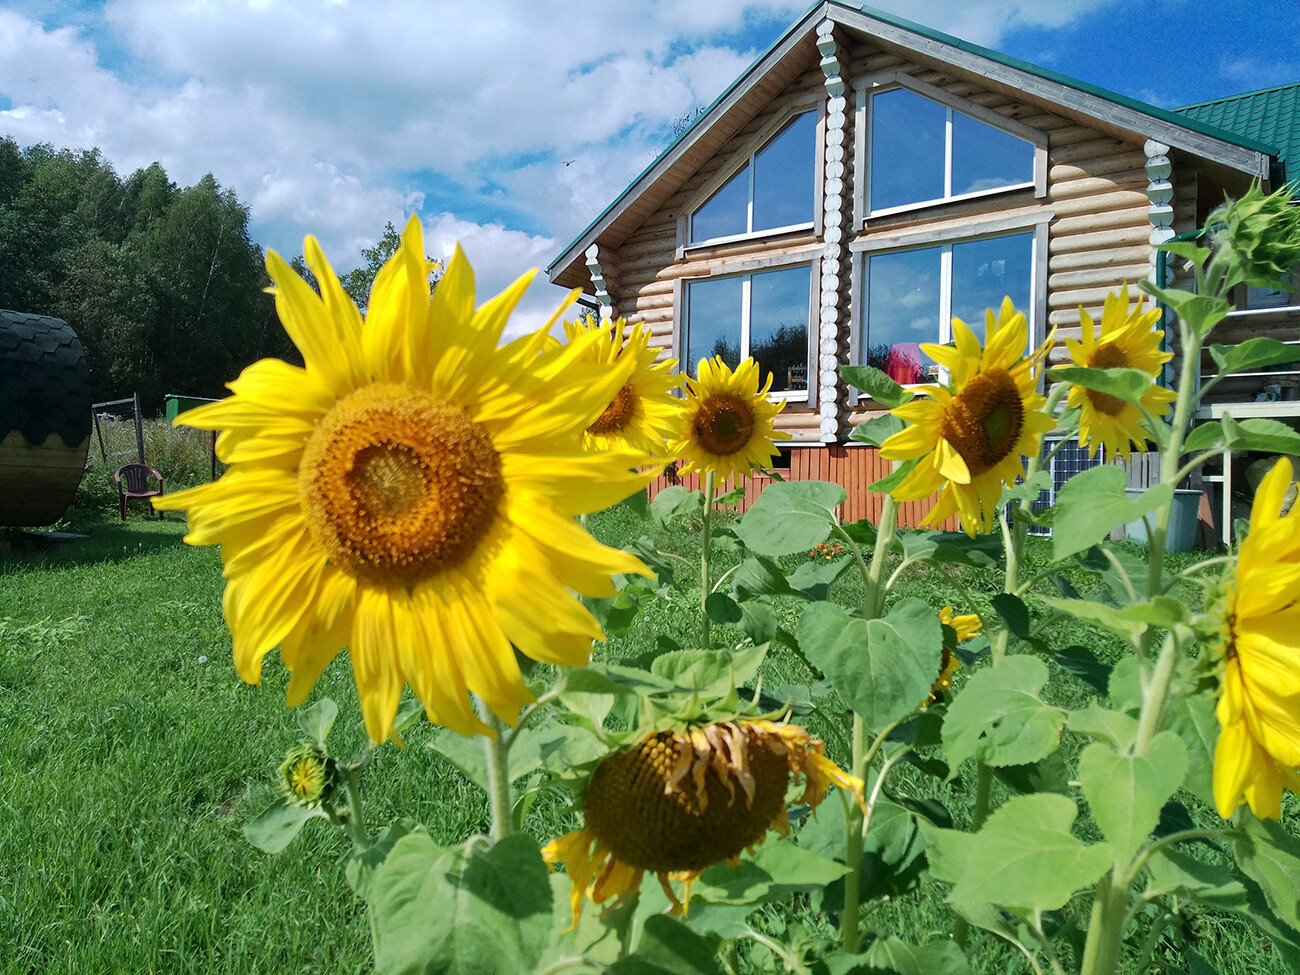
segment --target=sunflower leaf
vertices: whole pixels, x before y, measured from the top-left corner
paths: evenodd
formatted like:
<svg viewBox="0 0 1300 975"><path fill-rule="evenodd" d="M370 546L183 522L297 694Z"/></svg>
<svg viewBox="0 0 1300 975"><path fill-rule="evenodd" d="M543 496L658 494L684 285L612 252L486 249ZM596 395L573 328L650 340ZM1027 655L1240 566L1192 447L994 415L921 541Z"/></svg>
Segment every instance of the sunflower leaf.
<svg viewBox="0 0 1300 975"><path fill-rule="evenodd" d="M1204 450L1215 449L1224 445L1224 431L1221 423L1217 421L1211 421L1198 426L1191 431L1184 442L1184 453L1191 453Z"/></svg>
<svg viewBox="0 0 1300 975"><path fill-rule="evenodd" d="M338 706L332 699L325 697L310 706L297 711L297 721L304 734L323 746L332 726L338 715Z"/></svg>
<svg viewBox="0 0 1300 975"><path fill-rule="evenodd" d="M916 457L907 460L898 465L892 473L868 485L867 491L877 493L891 493L920 462L922 458Z"/></svg>
<svg viewBox="0 0 1300 975"><path fill-rule="evenodd" d="M909 532L900 535L904 556L910 560L923 560L935 563L961 565L976 567L993 567L1001 563L1002 541L995 535L979 535L972 538L961 532L934 532Z"/></svg>
<svg viewBox="0 0 1300 975"><path fill-rule="evenodd" d="M1255 337L1236 345L1211 345L1209 351L1220 370L1220 374L1229 374L1300 361L1300 348L1269 337Z"/></svg>
<svg viewBox="0 0 1300 975"><path fill-rule="evenodd" d="M884 414L872 418L857 425L850 434L851 439L878 447L889 437L903 430L906 425L902 419L892 414Z"/></svg>
<svg viewBox="0 0 1300 975"><path fill-rule="evenodd" d="M941 670L942 634L937 613L924 601L909 597L898 602L884 619L867 620L853 615L829 602L812 603L805 611L796 632L799 644L809 662L828 676L843 700L873 728L880 729L906 716L924 701Z"/></svg>
<svg viewBox="0 0 1300 975"><path fill-rule="evenodd" d="M1087 846L1070 832L1079 811L1072 799L1055 793L1013 797L996 810L975 836L959 831L939 829L922 822L932 874L954 886L947 899L956 907L995 904L1012 911L1027 913L1062 908L1076 892L1089 886L1113 863L1113 853L1108 843Z"/></svg>
<svg viewBox="0 0 1300 975"><path fill-rule="evenodd" d="M1143 755L1120 755L1108 745L1095 742L1085 748L1078 762L1078 777L1094 818L1120 860L1128 860L1135 854L1158 824L1163 805L1182 784L1188 765L1187 749L1179 737L1171 731L1164 731L1154 737Z"/></svg>
<svg viewBox="0 0 1300 975"><path fill-rule="evenodd" d="M841 485L820 481L793 481L769 485L735 526L734 532L750 550L764 556L780 556L806 552L827 539L837 522L834 510L847 499L847 494Z"/></svg>
<svg viewBox="0 0 1300 975"><path fill-rule="evenodd" d="M656 914L646 918L634 952L607 968L611 975L720 975L715 950L711 943L680 920L663 914ZM525 969L511 969L519 972Z"/></svg>
<svg viewBox="0 0 1300 975"><path fill-rule="evenodd" d="M1155 485L1138 497L1130 499L1125 493L1126 475L1123 469L1110 465L1099 465L1071 477L1058 491L1053 536L1053 557L1058 561L1085 550L1104 539L1114 527L1132 522L1170 502L1173 488L1166 484Z"/></svg>
<svg viewBox="0 0 1300 975"><path fill-rule="evenodd" d="M480 839L452 849L439 848L425 832L407 834L396 842L373 879L371 906L376 935L376 967L382 973L443 973L457 975L494 971L533 971L549 940L553 901L548 872L535 840L524 834L511 835L490 846Z"/></svg>
<svg viewBox="0 0 1300 975"><path fill-rule="evenodd" d="M322 810L291 804L281 799L244 825L244 835L250 844L268 854L277 854L287 847L310 818L324 818L326 814Z"/></svg>
<svg viewBox="0 0 1300 975"><path fill-rule="evenodd" d="M1041 699L1041 691L1048 678L1048 669L1042 661L1030 656L1011 656L971 676L949 706L943 727L943 738L946 756L950 764L950 778L955 776L962 762L974 756L990 766L1021 765L1040 761L1056 749L1068 712L1047 704Z"/></svg>
<svg viewBox="0 0 1300 975"><path fill-rule="evenodd" d="M1279 821L1259 820L1248 812L1242 812L1238 831L1233 847L1236 861L1242 872L1261 888L1268 905L1279 920L1293 928L1300 927L1300 903L1295 892L1300 889L1300 842Z"/></svg>
<svg viewBox="0 0 1300 975"><path fill-rule="evenodd" d="M659 492L650 504L650 512L657 522L665 526L680 518L691 516L702 510L704 502L703 492L697 490L691 490L681 485L670 485Z"/></svg>
<svg viewBox="0 0 1300 975"><path fill-rule="evenodd" d="M919 947L910 945L893 935L877 938L863 954L858 956L864 964L848 968L844 975L856 975L870 973L893 973L897 975L967 975L970 970L969 963L956 943L948 940L938 940Z"/></svg>
<svg viewBox="0 0 1300 975"><path fill-rule="evenodd" d="M1233 451L1250 450L1268 453L1300 456L1300 434L1281 421L1264 418L1249 418L1239 422L1226 413L1222 418L1226 446Z"/></svg>
<svg viewBox="0 0 1300 975"><path fill-rule="evenodd" d="M881 370L870 366L860 366L842 365L839 370L840 375L843 380L875 401L890 408L895 408L911 400L915 394L910 390L903 387Z"/></svg>
<svg viewBox="0 0 1300 975"><path fill-rule="evenodd" d="M1151 388L1153 380L1150 375L1138 369L1126 368L1101 369L1075 366L1067 367L1054 367L1048 371L1049 379L1068 382L1103 394L1115 397L1135 406L1139 405L1141 396Z"/></svg>

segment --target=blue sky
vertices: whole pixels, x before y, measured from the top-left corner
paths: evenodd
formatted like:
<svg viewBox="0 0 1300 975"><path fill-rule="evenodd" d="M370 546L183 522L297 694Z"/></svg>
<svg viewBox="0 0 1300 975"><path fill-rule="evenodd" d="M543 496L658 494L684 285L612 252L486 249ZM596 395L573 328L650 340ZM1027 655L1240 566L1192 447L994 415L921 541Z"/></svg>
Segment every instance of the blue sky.
<svg viewBox="0 0 1300 975"><path fill-rule="evenodd" d="M288 255L300 253L303 234L315 234L339 271L349 269L390 220L399 226L415 211L424 223L431 253L447 253L459 239L478 272L482 299L531 266L544 266L671 141L674 121L709 103L809 6L780 0L478 0L107 0L7 0L0 8L0 132L23 144L99 148L122 176L158 160L176 183L189 186L209 171L250 207L253 240ZM890 0L878 8L1164 108L1300 79L1300 0L1194 2L1185 0ZM545 321L562 293L540 282L528 291L518 326Z"/></svg>

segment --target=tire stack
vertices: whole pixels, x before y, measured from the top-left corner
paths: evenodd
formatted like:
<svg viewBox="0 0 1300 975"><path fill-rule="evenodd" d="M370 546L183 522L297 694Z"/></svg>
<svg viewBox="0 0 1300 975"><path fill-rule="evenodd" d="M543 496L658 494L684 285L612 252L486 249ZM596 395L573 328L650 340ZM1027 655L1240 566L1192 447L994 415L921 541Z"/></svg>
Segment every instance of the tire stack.
<svg viewBox="0 0 1300 975"><path fill-rule="evenodd" d="M85 354L77 335L65 321L47 316L0 310L0 526L45 526L57 521L71 504L84 472L90 442L92 392Z"/></svg>

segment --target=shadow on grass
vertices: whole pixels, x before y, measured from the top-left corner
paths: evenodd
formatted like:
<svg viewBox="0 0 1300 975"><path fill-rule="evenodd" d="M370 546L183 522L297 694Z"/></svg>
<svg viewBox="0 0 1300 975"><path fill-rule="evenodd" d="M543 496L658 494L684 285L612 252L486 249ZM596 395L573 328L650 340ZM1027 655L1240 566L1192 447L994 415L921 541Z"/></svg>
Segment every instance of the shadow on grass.
<svg viewBox="0 0 1300 975"><path fill-rule="evenodd" d="M6 529L0 536L0 573L56 566L62 568L79 565L122 561L143 555L180 547L186 528L184 518L173 513L162 519L128 516L127 522L97 513L74 512L69 522L58 525L56 530Z"/></svg>

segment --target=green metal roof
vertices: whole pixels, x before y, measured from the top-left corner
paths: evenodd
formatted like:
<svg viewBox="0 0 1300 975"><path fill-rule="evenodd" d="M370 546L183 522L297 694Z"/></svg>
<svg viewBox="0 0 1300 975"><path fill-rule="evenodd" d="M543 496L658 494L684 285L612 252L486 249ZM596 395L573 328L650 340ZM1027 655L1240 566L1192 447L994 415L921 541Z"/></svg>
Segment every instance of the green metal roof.
<svg viewBox="0 0 1300 975"><path fill-rule="evenodd" d="M817 0L702 113L651 162L547 267L548 273L612 211L630 195L641 181L667 156L691 137L696 128L704 124L712 109L750 78L759 65L825 3L846 11L857 12L902 29L1084 93L1187 129L1254 151L1277 157L1279 153L1278 146L1243 130L1221 127L1188 111L1192 106L1176 110L1163 109L973 43L880 10L869 5L838 0ZM1296 149L1290 158L1298 159L1295 168L1300 169L1300 149ZM1293 111L1291 116L1294 129L1300 114ZM1300 133L1292 132L1293 138L1300 138Z"/></svg>
<svg viewBox="0 0 1300 975"><path fill-rule="evenodd" d="M1282 173L1275 173L1275 183L1300 178L1300 82L1215 99L1177 108L1175 112L1188 118L1276 146Z"/></svg>

